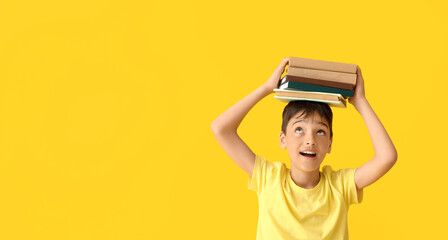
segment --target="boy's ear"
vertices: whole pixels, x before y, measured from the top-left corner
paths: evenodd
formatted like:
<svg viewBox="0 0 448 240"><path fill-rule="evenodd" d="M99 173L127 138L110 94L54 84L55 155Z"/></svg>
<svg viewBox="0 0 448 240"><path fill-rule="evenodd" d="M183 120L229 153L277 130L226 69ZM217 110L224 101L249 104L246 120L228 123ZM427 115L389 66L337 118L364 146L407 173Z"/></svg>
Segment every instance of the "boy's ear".
<svg viewBox="0 0 448 240"><path fill-rule="evenodd" d="M329 150L328 148L328 153L331 153L331 148L333 140L333 138L331 138L330 141Z"/></svg>
<svg viewBox="0 0 448 240"><path fill-rule="evenodd" d="M286 149L287 145L286 147L286 137L283 131L281 131L279 137L280 142L280 146L282 149Z"/></svg>

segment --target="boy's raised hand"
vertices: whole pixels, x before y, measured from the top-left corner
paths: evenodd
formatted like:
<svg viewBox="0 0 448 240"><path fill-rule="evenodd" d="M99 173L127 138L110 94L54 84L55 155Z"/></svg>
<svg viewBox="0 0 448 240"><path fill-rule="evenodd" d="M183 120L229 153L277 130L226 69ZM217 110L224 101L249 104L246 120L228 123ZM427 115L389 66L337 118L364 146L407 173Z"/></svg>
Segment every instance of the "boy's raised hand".
<svg viewBox="0 0 448 240"><path fill-rule="evenodd" d="M360 101L364 100L366 99L365 95L365 91L364 82L362 75L361 70L359 66L357 66L357 76L356 85L354 91L354 96L350 98L349 97L349 102L356 107Z"/></svg>
<svg viewBox="0 0 448 240"><path fill-rule="evenodd" d="M278 87L278 84L280 80L280 78L284 71L286 66L289 62L290 58L283 58L282 62L280 63L274 71L270 78L268 80L264 85L269 92L273 92L274 89Z"/></svg>

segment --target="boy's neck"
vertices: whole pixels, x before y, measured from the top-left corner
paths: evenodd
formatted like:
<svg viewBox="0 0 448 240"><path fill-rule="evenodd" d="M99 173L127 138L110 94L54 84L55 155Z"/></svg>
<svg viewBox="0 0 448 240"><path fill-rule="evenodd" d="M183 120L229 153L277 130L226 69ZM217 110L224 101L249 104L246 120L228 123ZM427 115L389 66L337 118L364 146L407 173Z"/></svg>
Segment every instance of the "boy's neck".
<svg viewBox="0 0 448 240"><path fill-rule="evenodd" d="M299 170L292 167L290 171L290 174L293 181L296 185L302 188L308 189L312 189L317 186L320 180L320 174L319 170L317 170L313 172L304 172Z"/></svg>

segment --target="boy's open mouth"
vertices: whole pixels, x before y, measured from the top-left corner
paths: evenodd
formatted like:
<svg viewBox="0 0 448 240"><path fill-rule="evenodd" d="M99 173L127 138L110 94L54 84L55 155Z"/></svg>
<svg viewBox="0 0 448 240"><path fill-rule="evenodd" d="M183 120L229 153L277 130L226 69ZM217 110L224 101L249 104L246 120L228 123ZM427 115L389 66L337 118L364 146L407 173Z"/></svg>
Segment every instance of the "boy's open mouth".
<svg viewBox="0 0 448 240"><path fill-rule="evenodd" d="M315 157L316 155L316 153L308 151L304 151L306 152L300 152L301 155L307 157Z"/></svg>

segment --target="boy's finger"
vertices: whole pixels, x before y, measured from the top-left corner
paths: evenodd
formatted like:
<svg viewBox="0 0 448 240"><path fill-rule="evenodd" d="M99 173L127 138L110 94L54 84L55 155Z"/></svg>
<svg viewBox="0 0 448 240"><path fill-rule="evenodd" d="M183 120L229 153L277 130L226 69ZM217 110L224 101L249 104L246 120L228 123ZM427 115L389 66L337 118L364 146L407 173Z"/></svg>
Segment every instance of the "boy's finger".
<svg viewBox="0 0 448 240"><path fill-rule="evenodd" d="M357 66L357 74L361 74L361 70L359 66Z"/></svg>

